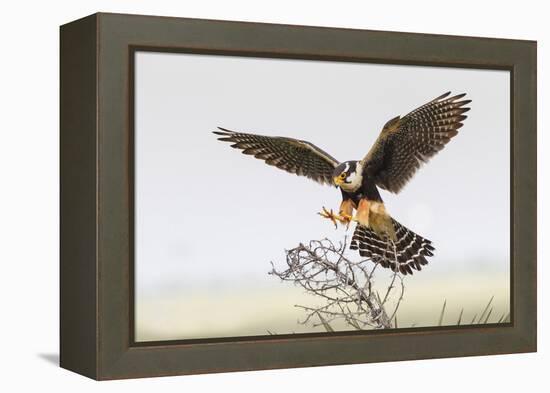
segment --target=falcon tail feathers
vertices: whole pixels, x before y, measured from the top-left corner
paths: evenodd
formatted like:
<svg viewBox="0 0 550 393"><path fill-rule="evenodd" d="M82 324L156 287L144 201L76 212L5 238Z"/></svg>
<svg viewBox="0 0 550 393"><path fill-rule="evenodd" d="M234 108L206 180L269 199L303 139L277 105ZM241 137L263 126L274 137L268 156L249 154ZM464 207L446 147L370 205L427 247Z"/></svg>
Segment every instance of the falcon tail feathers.
<svg viewBox="0 0 550 393"><path fill-rule="evenodd" d="M396 232L396 240L395 242L388 237L382 237L366 226L359 224L356 227L351 242L350 249L357 250L362 257L370 258L373 262L378 263L385 268L390 268L395 272L399 272L403 274L413 274L413 270L421 270L422 266L428 263L426 257L433 256L434 248L430 240L423 238L391 218Z"/></svg>

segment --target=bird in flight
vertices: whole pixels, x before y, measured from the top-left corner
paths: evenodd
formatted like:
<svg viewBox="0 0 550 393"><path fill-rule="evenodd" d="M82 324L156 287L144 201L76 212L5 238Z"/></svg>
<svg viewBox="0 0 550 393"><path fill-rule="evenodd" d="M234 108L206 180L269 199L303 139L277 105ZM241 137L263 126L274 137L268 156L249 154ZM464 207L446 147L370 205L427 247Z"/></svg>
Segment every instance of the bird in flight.
<svg viewBox="0 0 550 393"><path fill-rule="evenodd" d="M362 159L340 162L326 152L309 142L286 137L261 135L232 131L221 127L213 133L219 135L219 140L231 143L231 147L241 149L243 154L252 155L270 165L300 176L304 176L322 184L334 185L341 190L342 200L338 213L323 208L320 215L331 220L336 227L338 222L347 226L352 222L357 222L349 249L358 250L360 255L402 274L411 274L428 263L426 257L433 256L434 248L431 241L411 231L389 215L377 188L398 194L420 167L441 150L458 132L470 108L464 107L472 100L463 100L464 94L452 96L447 92L403 116L394 117L386 123L370 150Z"/></svg>

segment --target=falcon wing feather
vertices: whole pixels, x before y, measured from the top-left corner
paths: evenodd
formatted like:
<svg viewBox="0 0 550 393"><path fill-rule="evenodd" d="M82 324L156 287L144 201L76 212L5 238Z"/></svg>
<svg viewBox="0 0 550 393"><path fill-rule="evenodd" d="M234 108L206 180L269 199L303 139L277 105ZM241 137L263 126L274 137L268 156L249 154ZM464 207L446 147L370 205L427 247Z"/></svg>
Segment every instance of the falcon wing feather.
<svg viewBox="0 0 550 393"><path fill-rule="evenodd" d="M268 136L237 132L218 127L219 131L213 131L214 134L221 136L218 140L232 143L231 147L241 149L243 154L252 155L256 158L263 160L267 164L300 176L304 176L322 184L333 184L332 177L333 171L339 163L337 160L321 149L306 141L291 138L274 136Z"/></svg>
<svg viewBox="0 0 550 393"><path fill-rule="evenodd" d="M397 194L413 176L422 164L426 162L440 151L452 138L458 134L457 130L463 126L463 122L467 117L463 114L471 109L464 106L472 100L461 100L465 94L448 97L451 92L447 92L411 112L402 118L398 116L388 121L370 150L363 160L364 170L376 183L379 187Z"/></svg>

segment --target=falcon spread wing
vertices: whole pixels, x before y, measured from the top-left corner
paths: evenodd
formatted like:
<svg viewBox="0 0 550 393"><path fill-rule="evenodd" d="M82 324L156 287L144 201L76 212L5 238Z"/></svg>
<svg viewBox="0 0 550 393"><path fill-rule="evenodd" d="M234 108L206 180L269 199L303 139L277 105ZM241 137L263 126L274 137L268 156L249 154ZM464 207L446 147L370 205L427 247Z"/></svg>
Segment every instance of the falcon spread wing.
<svg viewBox="0 0 550 393"><path fill-rule="evenodd" d="M214 131L214 133L221 136L219 140L233 143L231 147L241 149L243 154L253 155L256 158L264 160L267 164L301 176L305 176L322 184L333 185L332 176L334 169L338 166L339 162L327 153L309 142L285 137L276 137L236 132L219 127L219 131Z"/></svg>
<svg viewBox="0 0 550 393"><path fill-rule="evenodd" d="M380 187L391 192L398 193L412 177L421 165L426 162L445 146L457 133L459 128L463 126L463 120L467 118L463 114L471 108L463 107L472 100L459 100L466 95L462 94L447 98L451 92L447 92L413 111L401 118L399 116L387 122L371 149L362 161L364 170L376 183Z"/></svg>

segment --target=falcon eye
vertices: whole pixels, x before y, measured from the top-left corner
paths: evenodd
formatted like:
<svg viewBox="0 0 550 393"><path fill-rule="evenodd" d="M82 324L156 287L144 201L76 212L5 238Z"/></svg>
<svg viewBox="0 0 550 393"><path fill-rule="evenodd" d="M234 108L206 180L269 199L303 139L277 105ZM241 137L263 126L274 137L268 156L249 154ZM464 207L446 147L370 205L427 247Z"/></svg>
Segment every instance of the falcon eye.
<svg viewBox="0 0 550 393"><path fill-rule="evenodd" d="M347 176L346 172L342 172L339 176L341 179L345 179Z"/></svg>

